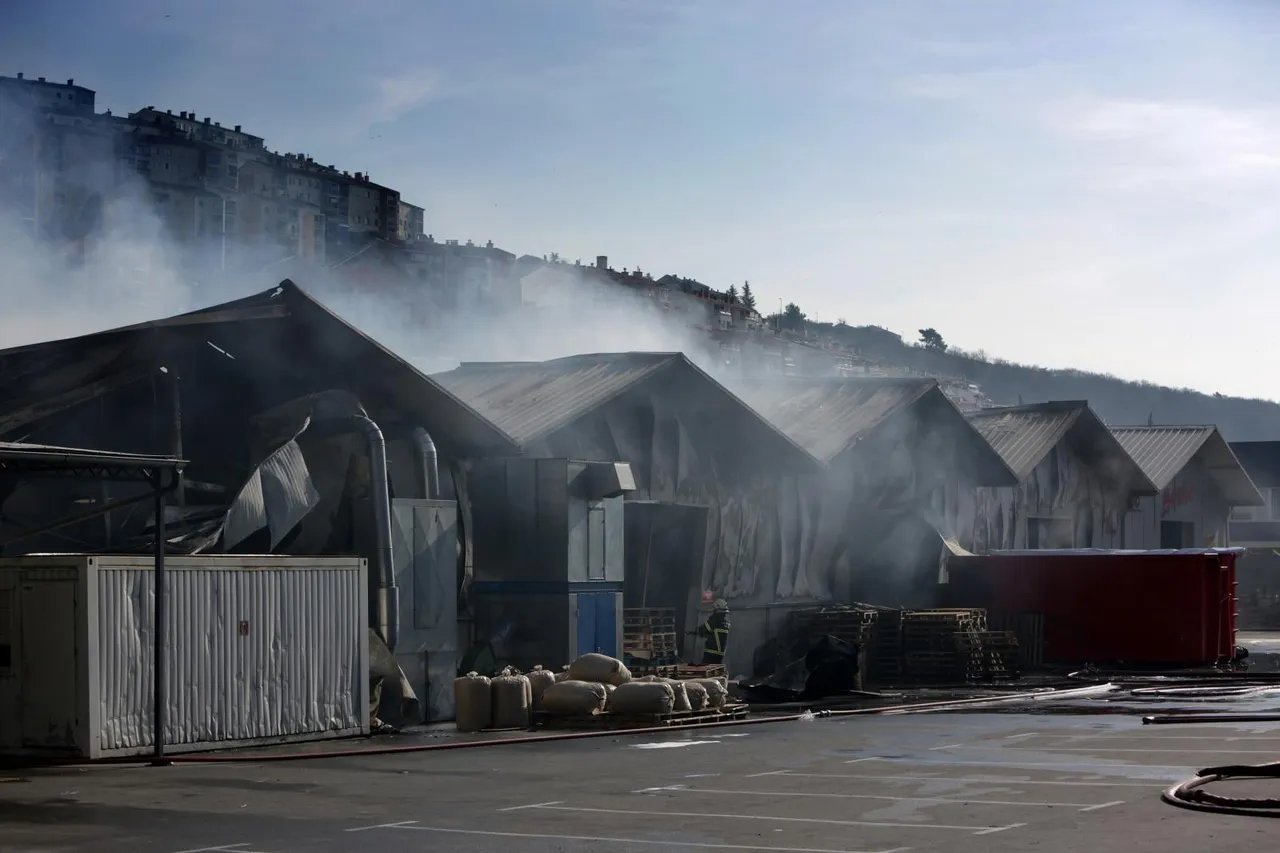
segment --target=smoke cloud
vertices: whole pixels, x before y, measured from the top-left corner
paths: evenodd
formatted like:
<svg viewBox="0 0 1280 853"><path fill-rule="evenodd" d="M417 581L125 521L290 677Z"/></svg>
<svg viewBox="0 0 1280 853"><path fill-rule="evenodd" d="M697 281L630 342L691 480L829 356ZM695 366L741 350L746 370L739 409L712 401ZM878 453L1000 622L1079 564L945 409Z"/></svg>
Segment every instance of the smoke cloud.
<svg viewBox="0 0 1280 853"><path fill-rule="evenodd" d="M706 308L688 296L673 293L670 306L619 285L606 284L588 267L547 263L524 285L513 272L451 294L396 270L353 278L348 269L295 263L284 246L248 249L230 236L225 246L214 215L215 233L198 240L175 238L175 220L184 214L157 204L154 195L167 189L131 172L106 132L71 129L62 137L61 170L47 170L17 187L0 184L0 256L6 260L0 278L0 348L77 336L203 308L268 289L287 276L348 321L426 373L450 370L462 361L541 360L591 352L682 351L709 371L717 368L707 336L691 327L710 321ZM8 123L0 121L0 152L30 151L37 121L34 115L13 121L13 105L0 100L0 113L9 108ZM330 260L351 253L354 249L331 250Z"/></svg>

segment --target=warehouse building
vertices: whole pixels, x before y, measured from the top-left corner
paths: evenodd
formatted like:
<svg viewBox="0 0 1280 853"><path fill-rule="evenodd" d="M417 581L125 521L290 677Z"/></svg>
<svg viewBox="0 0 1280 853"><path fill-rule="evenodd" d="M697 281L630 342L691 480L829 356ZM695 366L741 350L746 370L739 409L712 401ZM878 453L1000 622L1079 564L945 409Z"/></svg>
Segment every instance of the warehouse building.
<svg viewBox="0 0 1280 853"><path fill-rule="evenodd" d="M1180 549L1224 547L1234 544L1229 529L1231 513L1237 509L1265 506L1263 498L1219 430L1213 426L1132 426L1111 428L1112 433L1160 491L1160 495L1143 497L1125 520L1124 547L1131 549Z"/></svg>
<svg viewBox="0 0 1280 853"><path fill-rule="evenodd" d="M1017 486L979 488L967 541L976 554L1000 550L1123 547L1125 519L1140 498L1158 495L1160 491L1085 401L1059 401L1029 405L988 409L966 414L969 421L1004 460L1017 478Z"/></svg>

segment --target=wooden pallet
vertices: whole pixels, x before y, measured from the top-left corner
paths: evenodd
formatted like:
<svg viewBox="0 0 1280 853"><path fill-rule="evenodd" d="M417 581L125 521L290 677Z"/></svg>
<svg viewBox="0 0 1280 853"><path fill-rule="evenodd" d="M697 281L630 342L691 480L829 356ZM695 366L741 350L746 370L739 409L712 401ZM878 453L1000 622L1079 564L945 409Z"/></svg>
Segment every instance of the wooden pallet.
<svg viewBox="0 0 1280 853"><path fill-rule="evenodd" d="M685 680L708 678L723 678L727 676L727 671L725 666L721 664L703 664L699 665L681 664L676 669L675 678Z"/></svg>
<svg viewBox="0 0 1280 853"><path fill-rule="evenodd" d="M652 665L642 661L638 661L634 664L628 663L627 665L633 676L637 678L652 675L667 678L674 678L679 668L679 663L661 664L654 664Z"/></svg>
<svg viewBox="0 0 1280 853"><path fill-rule="evenodd" d="M535 713L535 725L550 729L599 729L618 730L660 727L664 728L745 719L748 713L748 705L725 705L718 709L706 709L695 711L672 712L659 715L616 715L609 712L588 716L558 716L540 712Z"/></svg>

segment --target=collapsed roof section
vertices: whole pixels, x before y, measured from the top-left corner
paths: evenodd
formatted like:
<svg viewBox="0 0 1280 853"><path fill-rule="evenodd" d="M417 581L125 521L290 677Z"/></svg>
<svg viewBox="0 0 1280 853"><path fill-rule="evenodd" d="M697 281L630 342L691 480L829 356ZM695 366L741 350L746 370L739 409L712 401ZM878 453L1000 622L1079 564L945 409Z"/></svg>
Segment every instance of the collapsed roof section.
<svg viewBox="0 0 1280 853"><path fill-rule="evenodd" d="M1127 453L1116 437L1097 416L1085 401L1054 401L1021 406L995 408L966 413L968 420L1001 456L1020 482L1026 480L1054 447L1065 440L1082 461L1110 481L1127 489L1131 495L1155 495L1160 491L1134 459Z"/></svg>
<svg viewBox="0 0 1280 853"><path fill-rule="evenodd" d="M912 417L947 436L964 450L966 462L977 485L1013 485L1018 481L1003 460L948 399L936 380L908 378L828 378L820 379L783 377L744 386L739 392L748 403L828 467L867 438L891 430L898 417Z"/></svg>
<svg viewBox="0 0 1280 853"><path fill-rule="evenodd" d="M1118 441L1146 473L1156 487L1163 490L1194 460L1198 461L1217 486L1229 506L1263 506L1265 502L1234 452L1215 426L1129 426L1110 428Z"/></svg>
<svg viewBox="0 0 1280 853"><path fill-rule="evenodd" d="M696 424L696 408L713 409L732 420L748 439L770 449L769 462L779 462L801 472L816 471L820 466L809 453L680 353L645 353L631 352L580 355L540 362L469 362L450 372L433 375L433 379L493 423L525 451L626 395L647 390L668 398L685 411L691 424Z"/></svg>
<svg viewBox="0 0 1280 853"><path fill-rule="evenodd" d="M177 316L70 339L41 343L0 351L0 436L18 433L41 420L140 381L154 377L174 352L190 347L209 347L270 384L287 375L295 388L317 391L344 386L365 401L389 405L430 432L443 453L454 456L513 455L519 451L510 438L434 381L287 280L277 287L245 298Z"/></svg>

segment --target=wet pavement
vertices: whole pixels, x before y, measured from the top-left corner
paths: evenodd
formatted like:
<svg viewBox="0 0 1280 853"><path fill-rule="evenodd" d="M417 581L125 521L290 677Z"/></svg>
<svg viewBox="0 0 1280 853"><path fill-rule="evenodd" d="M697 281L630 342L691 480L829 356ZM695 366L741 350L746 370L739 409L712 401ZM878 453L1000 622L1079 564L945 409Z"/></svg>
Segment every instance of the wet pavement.
<svg viewBox="0 0 1280 853"><path fill-rule="evenodd" d="M1061 714L1043 703L1034 713L977 713L831 718L750 726L439 752L274 763L259 759L230 764L193 764L168 767L99 767L0 773L0 850L112 853L301 853L376 849L393 853L430 849L484 853L622 850L734 850L785 853L874 853L1000 851L1235 851L1271 849L1279 824L1264 819L1205 815L1173 808L1158 800L1161 790L1210 764L1280 762L1280 724L1143 726L1138 716ZM1236 700L1230 710L1253 710L1250 701ZM1258 796L1274 787L1258 782Z"/></svg>

